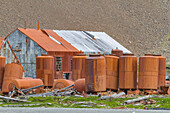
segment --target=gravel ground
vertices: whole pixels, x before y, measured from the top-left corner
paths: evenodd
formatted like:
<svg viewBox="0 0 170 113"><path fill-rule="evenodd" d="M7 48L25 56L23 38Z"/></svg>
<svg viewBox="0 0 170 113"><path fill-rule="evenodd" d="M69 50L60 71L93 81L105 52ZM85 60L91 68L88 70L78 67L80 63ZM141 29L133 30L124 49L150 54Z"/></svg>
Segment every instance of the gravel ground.
<svg viewBox="0 0 170 113"><path fill-rule="evenodd" d="M67 112L72 113L169 113L170 111L166 110L132 110L116 109L92 109L76 108L0 108L0 113L69 113Z"/></svg>
<svg viewBox="0 0 170 113"><path fill-rule="evenodd" d="M16 28L19 27L24 27L24 22L26 19L29 28L37 28L37 21L40 21L40 27L48 29L61 29L80 30L103 31L107 33L137 55L137 56L142 55L145 53L158 53L162 54L167 57L170 63L170 37L168 37L169 27L169 17L170 13L169 9L170 5L170 0L11 0L0 0L0 36L4 37Z"/></svg>

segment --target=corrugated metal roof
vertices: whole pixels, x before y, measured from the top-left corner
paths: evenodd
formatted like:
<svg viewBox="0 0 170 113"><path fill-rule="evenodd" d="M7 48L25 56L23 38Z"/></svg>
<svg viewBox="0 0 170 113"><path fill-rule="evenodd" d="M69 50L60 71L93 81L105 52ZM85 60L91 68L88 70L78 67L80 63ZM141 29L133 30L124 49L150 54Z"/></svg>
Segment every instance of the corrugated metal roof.
<svg viewBox="0 0 170 113"><path fill-rule="evenodd" d="M80 50L77 49L68 42L61 37L52 30L46 30L46 29L42 31L46 32L49 36L50 38L57 41L57 43L60 43L68 50L76 52Z"/></svg>
<svg viewBox="0 0 170 113"><path fill-rule="evenodd" d="M5 38L0 37L0 49L2 47L3 43L3 41Z"/></svg>
<svg viewBox="0 0 170 113"><path fill-rule="evenodd" d="M112 48L113 49L116 49L117 47L125 53L132 53L124 47L119 43L116 41L111 37L105 33L104 32L100 32L84 31L79 31L63 30L52 30L61 37L68 42L73 46L79 50L80 50L86 53L98 52L105 53L111 53Z"/></svg>
<svg viewBox="0 0 170 113"><path fill-rule="evenodd" d="M62 42L59 41L61 40L56 40L61 43L61 44L57 43L56 43L55 39L50 38L43 30L32 29L28 29L18 28L18 30L27 36L35 42L41 47L45 50L48 51L64 52L78 52L78 50L76 49L70 49L69 47L69 49L63 45L62 46Z"/></svg>

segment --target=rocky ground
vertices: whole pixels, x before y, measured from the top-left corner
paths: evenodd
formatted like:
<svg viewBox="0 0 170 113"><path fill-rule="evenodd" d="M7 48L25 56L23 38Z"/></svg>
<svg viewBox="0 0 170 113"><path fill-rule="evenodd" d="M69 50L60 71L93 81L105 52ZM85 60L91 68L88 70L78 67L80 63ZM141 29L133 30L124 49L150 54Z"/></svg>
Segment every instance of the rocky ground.
<svg viewBox="0 0 170 113"><path fill-rule="evenodd" d="M169 28L169 20L170 10L169 12L170 0L11 0L0 0L0 35L2 38L18 27L24 27L24 22L26 19L29 28L37 28L37 22L40 21L40 28L53 29L59 29L80 30L99 31L103 31L107 33L131 51L135 53L138 57L146 53L157 53L162 54L168 58L167 62L170 62L170 33L168 36Z"/></svg>

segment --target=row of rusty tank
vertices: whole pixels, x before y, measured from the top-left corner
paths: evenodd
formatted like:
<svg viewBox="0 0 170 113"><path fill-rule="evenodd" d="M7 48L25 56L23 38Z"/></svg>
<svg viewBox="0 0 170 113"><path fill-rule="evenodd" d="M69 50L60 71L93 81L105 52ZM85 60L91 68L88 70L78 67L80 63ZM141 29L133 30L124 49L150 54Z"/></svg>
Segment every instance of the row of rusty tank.
<svg viewBox="0 0 170 113"><path fill-rule="evenodd" d="M19 64L14 63L10 63L6 64L6 58L1 56L0 57L0 85L1 93L9 93L7 92L12 91L14 86L19 89L24 89L33 87L39 85L43 85L43 84L42 80L38 79L33 79L28 77L24 78L23 77L23 71L24 71L22 66Z"/></svg>
<svg viewBox="0 0 170 113"><path fill-rule="evenodd" d="M160 86L165 86L166 67L166 58L161 56L162 55L157 55L147 54L144 56L139 58L139 77L138 88L141 89L156 89L162 87Z"/></svg>
<svg viewBox="0 0 170 113"><path fill-rule="evenodd" d="M159 55L145 56L139 58L139 73L138 86L137 83L137 57L132 54L124 54L120 56L119 57L120 53L116 55L117 56L113 55L99 56L95 55L89 57L81 56L76 56L71 59L75 62L72 63L73 66L72 71L73 71L72 75L73 81L78 81L79 78L82 81L79 80L79 87L83 87L85 82L85 88L87 92L93 92L104 91L107 89L117 90L118 88L121 89L157 89L165 85L165 76L166 68L165 70L166 64L166 58ZM81 73L84 75L85 73L85 78L84 76L80 77Z"/></svg>

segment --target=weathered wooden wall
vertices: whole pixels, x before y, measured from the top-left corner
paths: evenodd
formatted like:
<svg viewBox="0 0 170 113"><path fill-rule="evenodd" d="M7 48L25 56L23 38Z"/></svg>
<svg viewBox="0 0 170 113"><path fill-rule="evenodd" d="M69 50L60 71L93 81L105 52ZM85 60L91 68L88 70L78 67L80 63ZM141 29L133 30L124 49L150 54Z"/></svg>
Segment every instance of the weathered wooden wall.
<svg viewBox="0 0 170 113"><path fill-rule="evenodd" d="M8 40L14 51L20 62L24 68L25 71L24 76L27 77L31 77L35 78L36 76L36 58L37 56L41 56L41 54L47 54L47 52L40 47L38 47L40 46L28 37L22 33L18 30L15 31L7 37ZM7 57L7 60L10 60L10 58L8 59ZM4 54L6 54L5 52Z"/></svg>

